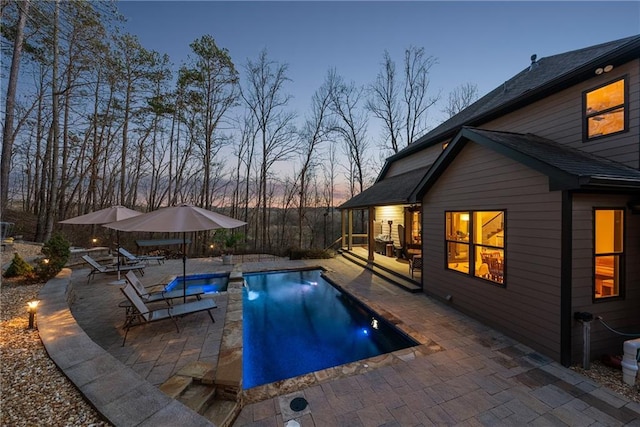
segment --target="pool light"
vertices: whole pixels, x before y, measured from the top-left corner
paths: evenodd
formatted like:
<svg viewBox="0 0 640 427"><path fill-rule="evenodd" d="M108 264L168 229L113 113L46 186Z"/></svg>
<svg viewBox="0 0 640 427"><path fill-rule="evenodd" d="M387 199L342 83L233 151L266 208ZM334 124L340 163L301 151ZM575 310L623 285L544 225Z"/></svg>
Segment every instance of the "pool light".
<svg viewBox="0 0 640 427"><path fill-rule="evenodd" d="M374 318L372 318L371 325L373 328L377 330L379 327L378 320Z"/></svg>

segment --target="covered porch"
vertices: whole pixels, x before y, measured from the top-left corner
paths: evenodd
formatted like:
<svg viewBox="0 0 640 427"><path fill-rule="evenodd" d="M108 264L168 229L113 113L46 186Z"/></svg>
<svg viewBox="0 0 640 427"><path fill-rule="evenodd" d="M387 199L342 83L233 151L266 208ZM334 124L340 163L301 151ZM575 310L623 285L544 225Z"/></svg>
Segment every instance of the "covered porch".
<svg viewBox="0 0 640 427"><path fill-rule="evenodd" d="M342 234L340 251L344 254L348 254L347 258L363 266L392 281L397 278L396 282L403 282L408 286L400 285L413 292L416 286L421 290L422 284L422 238L421 209L420 205L399 204L386 206L375 206L363 208L346 209L342 211Z"/></svg>

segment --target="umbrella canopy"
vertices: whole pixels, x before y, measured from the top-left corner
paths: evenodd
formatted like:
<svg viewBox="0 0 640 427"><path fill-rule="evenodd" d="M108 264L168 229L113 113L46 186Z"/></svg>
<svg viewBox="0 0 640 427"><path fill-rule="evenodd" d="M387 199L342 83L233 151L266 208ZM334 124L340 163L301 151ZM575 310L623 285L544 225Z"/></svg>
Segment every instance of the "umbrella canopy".
<svg viewBox="0 0 640 427"><path fill-rule="evenodd" d="M239 227L247 223L234 219L224 215L191 205L184 204L179 206L164 208L131 218L103 225L106 227L122 231L161 232L187 232L202 231L223 228L227 229Z"/></svg>
<svg viewBox="0 0 640 427"><path fill-rule="evenodd" d="M121 206L113 206L104 209L68 219L59 222L65 224L96 224L96 225L109 223L126 219L141 215L143 213Z"/></svg>
<svg viewBox="0 0 640 427"><path fill-rule="evenodd" d="M227 229L239 227L247 223L208 210L191 205L185 204L178 206L164 208L131 218L103 225L106 227L121 231L162 232L183 232L183 297L185 303L186 301L186 232L190 232L210 230L223 228Z"/></svg>
<svg viewBox="0 0 640 427"><path fill-rule="evenodd" d="M115 205L104 209L68 219L59 222L63 224L73 224L96 225L104 224L127 219L142 215L142 213L119 205ZM119 231L116 232L118 249L117 266L118 280L120 280L120 259L119 252L120 246L119 235Z"/></svg>

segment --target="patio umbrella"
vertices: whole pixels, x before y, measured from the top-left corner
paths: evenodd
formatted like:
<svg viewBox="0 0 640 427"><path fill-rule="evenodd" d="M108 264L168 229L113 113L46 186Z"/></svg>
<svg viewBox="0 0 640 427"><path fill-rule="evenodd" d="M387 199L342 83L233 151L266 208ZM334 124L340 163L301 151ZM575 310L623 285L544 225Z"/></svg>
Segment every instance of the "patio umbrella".
<svg viewBox="0 0 640 427"><path fill-rule="evenodd" d="M126 219L141 215L143 213L118 205L86 214L61 221L59 223L66 224L99 225L109 223ZM119 250L120 246L119 237L119 231L116 231L118 251L117 262L118 281L120 278L120 261Z"/></svg>
<svg viewBox="0 0 640 427"><path fill-rule="evenodd" d="M234 219L224 215L191 205L183 204L184 205L163 208L139 216L103 225L106 227L122 231L161 232L183 232L183 275L184 301L186 302L186 232L204 231L223 228L228 229L239 227L247 223Z"/></svg>

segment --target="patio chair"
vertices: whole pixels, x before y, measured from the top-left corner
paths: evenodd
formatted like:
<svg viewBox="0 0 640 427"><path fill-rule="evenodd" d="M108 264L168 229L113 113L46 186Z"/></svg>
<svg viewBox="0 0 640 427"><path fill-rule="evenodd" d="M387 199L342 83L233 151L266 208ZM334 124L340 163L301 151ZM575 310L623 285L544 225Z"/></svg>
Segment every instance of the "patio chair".
<svg viewBox="0 0 640 427"><path fill-rule="evenodd" d="M88 276L88 283L94 275L100 273L106 274L135 270L139 271L143 276L145 265L143 264L139 264L119 265L119 269L117 265L105 265L101 264L90 256L88 255L83 255L82 259L89 264L92 268Z"/></svg>
<svg viewBox="0 0 640 427"><path fill-rule="evenodd" d="M149 292L141 282L137 276L136 276L134 271L128 271L125 276L126 281L133 286L134 289L143 301L143 302L148 303L163 301L167 302L167 304L171 305L171 300L178 298L183 298L185 294L184 294L182 289L178 289L169 291L161 291ZM187 288L186 293L187 297L195 296L199 301L204 293L205 293L203 287L194 287L192 286Z"/></svg>
<svg viewBox="0 0 640 427"><path fill-rule="evenodd" d="M121 255L125 257L127 263L132 264L144 262L147 266L150 261L156 261L160 264L164 263L166 257L161 255L157 256L145 255L135 255L131 253L127 250L125 248L119 247L118 250Z"/></svg>
<svg viewBox="0 0 640 427"><path fill-rule="evenodd" d="M412 278L414 278L414 270L417 270L422 271L423 264L423 260L421 256L417 255L416 255L412 257L411 257L409 261L410 273Z"/></svg>
<svg viewBox="0 0 640 427"><path fill-rule="evenodd" d="M207 311L211 320L215 323L211 310L218 307L212 299L203 299L156 309L149 309L138 295L130 283L127 283L121 290L131 305L131 309L127 310L125 323L123 327L125 330L122 346L125 345L126 340L129 329L136 326L167 319L171 319L174 323L179 334L180 332L177 322L176 317L200 312Z"/></svg>

